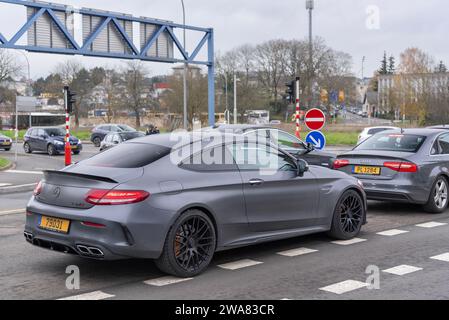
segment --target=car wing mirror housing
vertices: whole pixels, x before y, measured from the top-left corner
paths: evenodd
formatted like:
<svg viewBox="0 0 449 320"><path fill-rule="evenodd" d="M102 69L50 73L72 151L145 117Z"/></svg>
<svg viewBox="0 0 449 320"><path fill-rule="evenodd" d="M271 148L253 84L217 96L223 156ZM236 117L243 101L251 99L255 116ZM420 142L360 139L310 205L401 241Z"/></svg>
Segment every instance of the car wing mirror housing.
<svg viewBox="0 0 449 320"><path fill-rule="evenodd" d="M297 163L296 161L297 167L297 176L303 177L305 172L309 171L309 166L307 162L305 160L301 159L297 159Z"/></svg>

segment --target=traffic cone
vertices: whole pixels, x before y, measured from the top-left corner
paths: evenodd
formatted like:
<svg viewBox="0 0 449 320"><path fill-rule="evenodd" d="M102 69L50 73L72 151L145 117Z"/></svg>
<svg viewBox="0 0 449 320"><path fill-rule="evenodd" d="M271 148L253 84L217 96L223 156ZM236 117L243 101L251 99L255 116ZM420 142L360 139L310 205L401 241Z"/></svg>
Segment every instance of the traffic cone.
<svg viewBox="0 0 449 320"><path fill-rule="evenodd" d="M70 142L67 140L65 144L65 165L68 166L72 164L71 155L71 149Z"/></svg>

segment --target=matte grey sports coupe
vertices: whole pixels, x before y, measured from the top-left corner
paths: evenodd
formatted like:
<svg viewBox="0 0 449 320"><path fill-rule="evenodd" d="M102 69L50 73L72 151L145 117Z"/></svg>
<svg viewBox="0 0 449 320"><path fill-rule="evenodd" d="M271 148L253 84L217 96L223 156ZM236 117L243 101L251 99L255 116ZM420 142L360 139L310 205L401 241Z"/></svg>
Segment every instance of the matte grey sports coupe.
<svg viewBox="0 0 449 320"><path fill-rule="evenodd" d="M448 206L449 168L449 130L431 129L407 129L403 130L388 131L375 135L348 152L339 156L334 164L334 168L354 176L362 180L368 199L390 201L406 202L424 205L424 209L431 213L440 213L446 210Z"/></svg>
<svg viewBox="0 0 449 320"><path fill-rule="evenodd" d="M153 135L129 141L60 171L46 171L44 178L37 187L27 207L27 216L24 236L27 241L37 246L94 259L154 258L158 267L167 273L183 277L189 277L200 273L207 267L216 251L320 232L327 232L336 239L349 239L357 235L366 221L366 198L360 181L344 173L317 166L310 166L272 145L240 139L235 135L185 134L173 134Z"/></svg>

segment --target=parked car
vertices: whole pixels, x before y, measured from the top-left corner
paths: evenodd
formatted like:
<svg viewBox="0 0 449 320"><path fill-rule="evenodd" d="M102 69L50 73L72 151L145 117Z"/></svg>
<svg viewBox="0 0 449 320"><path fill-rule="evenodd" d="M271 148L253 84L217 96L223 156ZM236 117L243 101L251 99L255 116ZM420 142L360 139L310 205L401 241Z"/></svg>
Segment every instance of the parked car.
<svg viewBox="0 0 449 320"><path fill-rule="evenodd" d="M2 149L6 151L9 151L11 149L12 145L12 139L4 135L0 134L0 149Z"/></svg>
<svg viewBox="0 0 449 320"><path fill-rule="evenodd" d="M440 129L449 130L449 124L444 124L440 125L433 126L427 127L430 129Z"/></svg>
<svg viewBox="0 0 449 320"><path fill-rule="evenodd" d="M273 145L261 145L254 141L240 142L235 135L223 135L223 139L212 139L211 135L180 133L177 140L170 134L152 135L130 141L58 171L45 171L43 180L38 184L28 204L24 235L26 240L36 246L95 259L124 259L135 258L156 259L156 264L163 272L180 277L192 277L204 271L211 261L215 252L238 247L325 231L334 239L347 240L357 236L366 220L366 204L364 191L358 180L343 173L316 166L308 166L306 162L295 158ZM205 157L213 154L218 161L206 161ZM273 161L252 161L267 157Z"/></svg>
<svg viewBox="0 0 449 320"><path fill-rule="evenodd" d="M145 134L141 132L135 131L131 131L133 132L124 132L110 133L105 137L101 143L100 147L100 151L103 151L109 148L116 146L121 143L137 138L145 136Z"/></svg>
<svg viewBox="0 0 449 320"><path fill-rule="evenodd" d="M58 127L33 127L28 129L24 137L24 141L23 148L26 153L31 153L35 151L46 152L51 156L56 155L60 153L64 153L65 149L65 139L66 133L65 129ZM75 154L79 154L82 150L83 146L81 140L73 136L69 136L69 140L72 151Z"/></svg>
<svg viewBox="0 0 449 320"><path fill-rule="evenodd" d="M289 153L298 158L304 159L306 161L311 165L316 165L331 168L336 157L335 154L317 150L311 145L304 142L288 132L268 126L244 125L219 125L204 129L210 131L217 130L224 133L229 133L247 135L251 135L265 138Z"/></svg>
<svg viewBox="0 0 449 320"><path fill-rule="evenodd" d="M376 127L370 127L363 129L363 130L358 137L358 141L357 144L359 144L366 140L372 136L378 133L388 130L400 130L400 128L391 126L378 126Z"/></svg>
<svg viewBox="0 0 449 320"><path fill-rule="evenodd" d="M368 199L390 201L405 202L423 205L425 210L431 213L440 213L446 210L448 203L449 173L449 134L448 130L428 129L407 129L396 131L387 131L377 134L360 144L351 151L339 156L334 164L334 168L351 175L362 180Z"/></svg>
<svg viewBox="0 0 449 320"><path fill-rule="evenodd" d="M135 131L137 130L127 125L119 124L102 124L104 125L99 125L95 127L92 131L90 139L96 147L100 147L100 145L102 141L107 134L111 132L124 132Z"/></svg>

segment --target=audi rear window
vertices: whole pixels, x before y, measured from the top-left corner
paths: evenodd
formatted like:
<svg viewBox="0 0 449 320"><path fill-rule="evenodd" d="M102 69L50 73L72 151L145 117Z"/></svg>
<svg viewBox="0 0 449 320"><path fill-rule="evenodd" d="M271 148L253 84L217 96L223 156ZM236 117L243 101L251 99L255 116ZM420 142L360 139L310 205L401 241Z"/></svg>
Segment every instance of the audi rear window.
<svg viewBox="0 0 449 320"><path fill-rule="evenodd" d="M124 143L107 150L86 160L82 161L84 165L101 167L122 168L137 168L146 166L170 154L171 149L167 147L157 145L137 143Z"/></svg>
<svg viewBox="0 0 449 320"><path fill-rule="evenodd" d="M376 135L367 140L354 149L356 150L389 151L402 152L406 152L415 153L419 150L426 139L426 136L407 134L399 134L385 133Z"/></svg>

